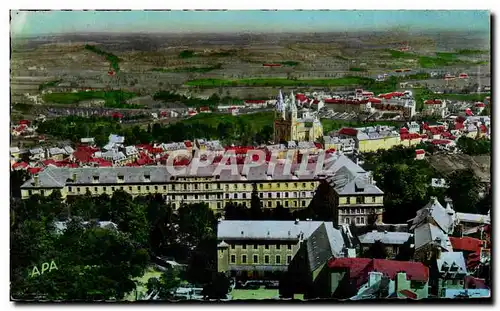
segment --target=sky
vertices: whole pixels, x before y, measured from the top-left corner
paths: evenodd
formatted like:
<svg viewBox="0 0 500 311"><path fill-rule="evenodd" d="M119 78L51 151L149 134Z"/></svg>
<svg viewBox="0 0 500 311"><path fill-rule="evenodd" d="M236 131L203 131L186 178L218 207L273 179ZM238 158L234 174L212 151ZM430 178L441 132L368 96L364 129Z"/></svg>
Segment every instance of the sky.
<svg viewBox="0 0 500 311"><path fill-rule="evenodd" d="M405 30L464 30L489 32L490 26L490 13L486 11L414 11L407 10L395 11L310 11L256 11L117 11L12 11L11 12L11 36L33 36L50 34L94 32L147 32L170 33L215 32L312 32L362 30L382 30L398 28Z"/></svg>

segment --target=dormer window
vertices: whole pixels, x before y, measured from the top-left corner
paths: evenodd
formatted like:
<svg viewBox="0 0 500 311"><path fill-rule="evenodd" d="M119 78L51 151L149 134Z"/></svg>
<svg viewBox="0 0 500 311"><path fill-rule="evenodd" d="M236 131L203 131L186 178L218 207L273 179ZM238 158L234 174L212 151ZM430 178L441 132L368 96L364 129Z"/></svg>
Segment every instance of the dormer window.
<svg viewBox="0 0 500 311"><path fill-rule="evenodd" d="M97 175L93 175L92 179L94 183L100 182L99 181L99 176Z"/></svg>
<svg viewBox="0 0 500 311"><path fill-rule="evenodd" d="M124 175L119 175L117 176L118 182L124 182Z"/></svg>
<svg viewBox="0 0 500 311"><path fill-rule="evenodd" d="M145 174L144 177L145 182L146 181L150 181L150 174Z"/></svg>

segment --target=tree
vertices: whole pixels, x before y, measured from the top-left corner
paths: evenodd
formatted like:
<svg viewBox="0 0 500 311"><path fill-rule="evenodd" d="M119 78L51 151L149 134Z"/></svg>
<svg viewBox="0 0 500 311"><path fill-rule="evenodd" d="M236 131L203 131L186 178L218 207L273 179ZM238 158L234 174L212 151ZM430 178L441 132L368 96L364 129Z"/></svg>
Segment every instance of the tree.
<svg viewBox="0 0 500 311"><path fill-rule="evenodd" d="M213 213L205 203L198 203L194 204L183 204L178 211L178 237L182 242L180 243L192 248L196 247L202 240L208 240L216 237L217 221Z"/></svg>
<svg viewBox="0 0 500 311"><path fill-rule="evenodd" d="M262 211L260 198L259 198L257 190L257 186L254 182L251 197L251 203L250 212L251 220L260 220L262 217Z"/></svg>
<svg viewBox="0 0 500 311"><path fill-rule="evenodd" d="M169 268L161 275L160 279L155 278L149 279L147 284L148 292L152 292L158 295L159 299L164 300L172 299L175 294L175 290L179 287L181 283L180 274L178 270L173 268Z"/></svg>
<svg viewBox="0 0 500 311"><path fill-rule="evenodd" d="M446 193L453 201L455 211L465 213L478 213L477 205L480 200L479 194L480 190L480 180L476 176L472 169L456 170L447 177L448 188Z"/></svg>
<svg viewBox="0 0 500 311"><path fill-rule="evenodd" d="M314 220L328 221L332 221L337 222L337 219L334 219L335 197L335 191L327 181L321 181L311 202L308 208L312 211Z"/></svg>
<svg viewBox="0 0 500 311"><path fill-rule="evenodd" d="M203 296L209 299L225 299L229 291L230 285L230 281L228 277L223 273L214 273L214 277L212 278L211 282L204 286L203 291Z"/></svg>
<svg viewBox="0 0 500 311"><path fill-rule="evenodd" d="M272 217L273 220L291 220L293 219L289 209L283 207L279 201L275 209L273 210Z"/></svg>

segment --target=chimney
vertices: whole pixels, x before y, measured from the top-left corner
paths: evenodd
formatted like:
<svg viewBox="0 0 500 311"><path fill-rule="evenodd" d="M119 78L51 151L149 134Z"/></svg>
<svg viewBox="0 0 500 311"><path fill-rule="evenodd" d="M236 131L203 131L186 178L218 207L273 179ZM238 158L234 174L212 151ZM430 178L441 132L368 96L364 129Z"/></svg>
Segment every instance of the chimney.
<svg viewBox="0 0 500 311"><path fill-rule="evenodd" d="M295 225L298 225L299 224L299 220L298 217L295 221Z"/></svg>
<svg viewBox="0 0 500 311"><path fill-rule="evenodd" d="M37 173L35 176L34 174L34 185L37 186L39 185L39 177Z"/></svg>
<svg viewBox="0 0 500 311"><path fill-rule="evenodd" d="M388 233L387 230L384 230L384 234L387 234Z"/></svg>
<svg viewBox="0 0 500 311"><path fill-rule="evenodd" d="M74 172L72 175L72 181L75 182L76 182L77 176L76 172L75 174Z"/></svg>

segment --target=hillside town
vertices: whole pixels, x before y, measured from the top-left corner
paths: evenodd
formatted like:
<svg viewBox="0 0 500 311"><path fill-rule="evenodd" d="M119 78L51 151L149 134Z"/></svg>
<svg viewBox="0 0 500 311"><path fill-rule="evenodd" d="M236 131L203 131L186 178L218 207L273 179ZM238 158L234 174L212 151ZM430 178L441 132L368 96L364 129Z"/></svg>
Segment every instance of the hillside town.
<svg viewBox="0 0 500 311"><path fill-rule="evenodd" d="M491 92L491 17L489 11L336 11L332 10L194 11L43 11L11 11L9 188L10 214L10 298L16 302L167 302L199 301L217 303L256 301L286 303L323 302L341 303L492 302L493 185L492 175L493 103ZM69 20L72 33L61 31Z"/></svg>

